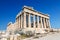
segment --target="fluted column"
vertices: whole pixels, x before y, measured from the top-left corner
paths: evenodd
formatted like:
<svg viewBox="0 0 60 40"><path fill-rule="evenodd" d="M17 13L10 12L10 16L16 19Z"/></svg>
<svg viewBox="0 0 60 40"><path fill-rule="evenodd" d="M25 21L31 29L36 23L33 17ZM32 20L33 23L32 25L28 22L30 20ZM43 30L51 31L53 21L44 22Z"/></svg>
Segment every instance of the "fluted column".
<svg viewBox="0 0 60 40"><path fill-rule="evenodd" d="M44 17L43 21L44 19L44 28L46 28L46 22Z"/></svg>
<svg viewBox="0 0 60 40"><path fill-rule="evenodd" d="M21 16L21 29L22 27L22 14Z"/></svg>
<svg viewBox="0 0 60 40"><path fill-rule="evenodd" d="M45 29L47 26L47 21L45 17L45 22L46 26Z"/></svg>
<svg viewBox="0 0 60 40"><path fill-rule="evenodd" d="M30 20L30 13L28 16L28 25L30 29L31 27L31 20L30 22L31 18Z"/></svg>
<svg viewBox="0 0 60 40"><path fill-rule="evenodd" d="M47 29L49 24L48 23L48 19L46 19L46 27Z"/></svg>
<svg viewBox="0 0 60 40"><path fill-rule="evenodd" d="M34 24L33 22L34 26L32 27L36 28L35 21L36 23L35 19L35 15L33 15L34 17L33 16Z"/></svg>
<svg viewBox="0 0 60 40"><path fill-rule="evenodd" d="M39 29L39 16L37 16L37 26Z"/></svg>
<svg viewBox="0 0 60 40"><path fill-rule="evenodd" d="M47 18L45 19L46 23L46 27L44 28L47 28Z"/></svg>
<svg viewBox="0 0 60 40"><path fill-rule="evenodd" d="M50 24L50 20L48 18L48 28L51 28Z"/></svg>
<svg viewBox="0 0 60 40"><path fill-rule="evenodd" d="M24 11L24 28L26 28L26 13Z"/></svg>
<svg viewBox="0 0 60 40"><path fill-rule="evenodd" d="M41 20L41 28L43 28L42 17L40 18Z"/></svg>
<svg viewBox="0 0 60 40"><path fill-rule="evenodd" d="M21 27L21 14L20 16L20 29Z"/></svg>
<svg viewBox="0 0 60 40"><path fill-rule="evenodd" d="M47 18L47 25L49 29L49 20Z"/></svg>
<svg viewBox="0 0 60 40"><path fill-rule="evenodd" d="M18 21L18 28L19 26L19 16L18 19L17 23Z"/></svg>
<svg viewBox="0 0 60 40"><path fill-rule="evenodd" d="M20 27L20 15L19 17L19 29Z"/></svg>
<svg viewBox="0 0 60 40"><path fill-rule="evenodd" d="M16 25L18 28L18 18L16 18Z"/></svg>
<svg viewBox="0 0 60 40"><path fill-rule="evenodd" d="M41 17L39 15L39 22L40 22L39 26L41 29Z"/></svg>

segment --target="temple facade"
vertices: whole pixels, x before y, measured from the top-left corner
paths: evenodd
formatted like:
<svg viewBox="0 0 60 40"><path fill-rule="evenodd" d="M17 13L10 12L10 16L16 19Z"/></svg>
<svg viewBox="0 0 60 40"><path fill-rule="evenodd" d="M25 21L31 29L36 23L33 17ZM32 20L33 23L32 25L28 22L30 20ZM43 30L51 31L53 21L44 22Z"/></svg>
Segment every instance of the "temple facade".
<svg viewBox="0 0 60 40"><path fill-rule="evenodd" d="M7 30L11 31L9 30L18 29L24 29L24 31L31 30L31 31L35 31L37 33L44 33L45 31L43 30L49 30L51 28L50 24L50 20L49 16L50 15L44 14L41 12L39 12L35 10L31 7L24 6L21 12L20 11L16 17L15 23L12 25L12 23L9 23L7 29Z"/></svg>

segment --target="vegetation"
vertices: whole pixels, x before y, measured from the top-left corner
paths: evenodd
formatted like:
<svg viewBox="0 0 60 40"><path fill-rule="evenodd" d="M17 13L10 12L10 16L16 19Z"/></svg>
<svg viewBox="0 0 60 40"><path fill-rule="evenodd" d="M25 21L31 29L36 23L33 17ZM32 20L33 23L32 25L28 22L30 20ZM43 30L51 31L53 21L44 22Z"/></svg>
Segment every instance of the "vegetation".
<svg viewBox="0 0 60 40"><path fill-rule="evenodd" d="M24 33L23 29L18 29L14 31L14 34L18 34L16 33L20 34L22 39L33 36L34 34L34 32L30 31L25 31Z"/></svg>

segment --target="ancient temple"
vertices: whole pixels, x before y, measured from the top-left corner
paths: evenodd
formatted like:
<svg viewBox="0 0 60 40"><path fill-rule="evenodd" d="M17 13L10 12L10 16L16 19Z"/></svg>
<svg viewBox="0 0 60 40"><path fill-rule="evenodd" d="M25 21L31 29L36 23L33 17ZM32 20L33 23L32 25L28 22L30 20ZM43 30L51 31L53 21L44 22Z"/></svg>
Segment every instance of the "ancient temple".
<svg viewBox="0 0 60 40"><path fill-rule="evenodd" d="M14 23L9 23L7 29L8 31L18 29L24 29L24 31L30 30L34 31L33 30L37 33L45 32L42 30L47 30L51 28L50 25L50 20L49 15L45 14L44 14L41 12L39 12L33 9L32 7L25 6L22 8L22 12L21 10L16 17L15 23L13 24Z"/></svg>

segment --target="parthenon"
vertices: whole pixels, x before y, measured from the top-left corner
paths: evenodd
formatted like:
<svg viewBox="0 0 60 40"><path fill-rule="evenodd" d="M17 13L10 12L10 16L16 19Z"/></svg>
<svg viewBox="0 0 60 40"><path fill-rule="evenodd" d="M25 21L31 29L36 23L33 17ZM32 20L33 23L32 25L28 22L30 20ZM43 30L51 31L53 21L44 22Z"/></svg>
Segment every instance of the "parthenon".
<svg viewBox="0 0 60 40"><path fill-rule="evenodd" d="M33 9L32 7L24 6L21 12L20 11L16 17L16 20L14 24L14 28L12 29L17 28L22 29L22 28L26 30L35 30L37 32L43 32L40 30L48 29L52 28L50 26L50 20L49 16L50 15L44 14L41 12L39 12ZM11 29L13 27L9 25L12 25L10 24L12 23L8 24L8 28L6 29Z"/></svg>

